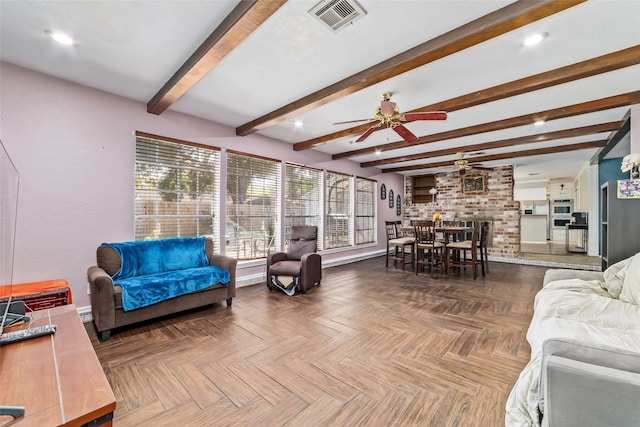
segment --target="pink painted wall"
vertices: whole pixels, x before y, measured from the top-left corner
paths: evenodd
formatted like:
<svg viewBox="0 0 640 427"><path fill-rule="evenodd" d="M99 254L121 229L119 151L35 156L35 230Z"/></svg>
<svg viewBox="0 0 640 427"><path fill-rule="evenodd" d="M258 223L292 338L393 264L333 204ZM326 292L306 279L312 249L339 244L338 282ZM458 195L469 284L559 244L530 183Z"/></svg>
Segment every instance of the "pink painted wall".
<svg viewBox="0 0 640 427"><path fill-rule="evenodd" d="M382 174L375 168L364 169L349 160L331 160L330 155L311 150L293 151L291 145L257 135L237 137L234 129L201 119L169 111L159 116L147 114L145 104L37 73L6 63L0 63L0 137L21 174L14 270L14 282L18 283L60 278L66 279L72 288L74 303L80 308L89 306L86 273L88 267L95 264L95 250L102 241L124 241L133 239L133 214L135 139L133 134L136 130L265 156L374 179L404 198L403 176L396 174ZM384 220L401 219L378 196L378 242L377 246L323 255L324 260L371 255L385 248ZM262 274L264 265L238 268L238 280Z"/></svg>

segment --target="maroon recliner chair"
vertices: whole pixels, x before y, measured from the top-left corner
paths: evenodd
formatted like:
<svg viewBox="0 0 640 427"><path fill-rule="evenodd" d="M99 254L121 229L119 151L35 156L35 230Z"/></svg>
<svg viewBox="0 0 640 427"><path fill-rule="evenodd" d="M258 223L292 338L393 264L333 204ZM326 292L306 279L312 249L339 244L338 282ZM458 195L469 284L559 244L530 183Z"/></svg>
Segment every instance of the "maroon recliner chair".
<svg viewBox="0 0 640 427"><path fill-rule="evenodd" d="M304 294L311 288L316 285L320 285L322 274L321 256L317 253L317 226L291 226L291 240L289 244L287 252L280 252L270 253L267 258L267 286L270 291L275 288L273 276L285 276L294 277L295 282L295 288Z"/></svg>

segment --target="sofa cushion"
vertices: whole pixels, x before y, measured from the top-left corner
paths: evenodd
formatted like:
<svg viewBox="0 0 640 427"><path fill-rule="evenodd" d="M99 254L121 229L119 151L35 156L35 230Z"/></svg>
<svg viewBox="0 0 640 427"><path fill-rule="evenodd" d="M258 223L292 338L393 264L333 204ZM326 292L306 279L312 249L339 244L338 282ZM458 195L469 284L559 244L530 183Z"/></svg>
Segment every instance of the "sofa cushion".
<svg viewBox="0 0 640 427"><path fill-rule="evenodd" d="M623 285L628 265L630 264L632 257L618 262L608 267L603 273L605 289L610 293L613 298L619 298Z"/></svg>
<svg viewBox="0 0 640 427"><path fill-rule="evenodd" d="M308 253L312 253L316 252L317 248L317 244L316 240L296 240L290 242L288 249L287 255L290 260L300 260L304 254Z"/></svg>
<svg viewBox="0 0 640 427"><path fill-rule="evenodd" d="M270 266L270 274L278 276L292 276L296 277L301 275L301 263L298 261L286 260L275 263Z"/></svg>
<svg viewBox="0 0 640 427"><path fill-rule="evenodd" d="M112 275L114 280L135 277L208 266L208 262L205 250L205 236L196 238L176 238L147 241L136 241L117 243L103 243L114 250L120 257L120 269ZM109 269L113 270L112 264Z"/></svg>
<svg viewBox="0 0 640 427"><path fill-rule="evenodd" d="M101 244L97 250L97 265L107 273L111 276L115 275L120 269L121 265L120 256L112 247L105 244Z"/></svg>
<svg viewBox="0 0 640 427"><path fill-rule="evenodd" d="M602 272L591 271L587 270L559 269L548 269L545 273L543 280L543 287L545 287L550 283L560 280L573 279L579 279L587 281L592 281L596 280L601 281L603 280L603 276Z"/></svg>
<svg viewBox="0 0 640 427"><path fill-rule="evenodd" d="M148 275L132 277L124 279L115 279L114 284L120 286L123 310L127 311L151 305L161 301L207 288L217 284L227 284L230 280L230 273L216 266L207 266Z"/></svg>
<svg viewBox="0 0 640 427"><path fill-rule="evenodd" d="M626 302L638 305L640 305L640 253L632 257L631 261L627 267L624 276L622 288L619 299Z"/></svg>

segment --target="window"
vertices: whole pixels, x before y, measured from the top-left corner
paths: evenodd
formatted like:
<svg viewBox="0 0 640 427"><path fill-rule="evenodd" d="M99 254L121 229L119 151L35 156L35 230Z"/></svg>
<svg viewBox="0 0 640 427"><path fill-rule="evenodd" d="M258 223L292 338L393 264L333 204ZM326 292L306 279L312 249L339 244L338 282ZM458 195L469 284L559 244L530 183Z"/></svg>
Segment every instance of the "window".
<svg viewBox="0 0 640 427"><path fill-rule="evenodd" d="M325 243L324 247L327 249L346 247L352 244L353 238L352 201L353 196L352 183L353 178L348 175L327 171L325 175L326 177L326 192Z"/></svg>
<svg viewBox="0 0 640 427"><path fill-rule="evenodd" d="M322 171L298 165L287 164L285 174L285 241L288 242L290 237L290 230L292 225L313 225L318 227L318 250L322 250L322 187Z"/></svg>
<svg viewBox="0 0 640 427"><path fill-rule="evenodd" d="M135 228L135 240L145 240L218 234L217 213L219 209L219 177L220 153L218 149L137 132L136 137L135 192L134 222ZM215 248L220 248L218 240Z"/></svg>
<svg viewBox="0 0 640 427"><path fill-rule="evenodd" d="M376 239L375 232L375 227L376 219L375 215L376 201L376 181L358 177L356 178L355 215L355 225L356 237L355 244L375 243Z"/></svg>
<svg viewBox="0 0 640 427"><path fill-rule="evenodd" d="M229 151L227 155L227 189L226 254L241 259L253 259L266 257L270 249L279 247L280 242L279 229L281 175L281 162L269 159L261 158Z"/></svg>

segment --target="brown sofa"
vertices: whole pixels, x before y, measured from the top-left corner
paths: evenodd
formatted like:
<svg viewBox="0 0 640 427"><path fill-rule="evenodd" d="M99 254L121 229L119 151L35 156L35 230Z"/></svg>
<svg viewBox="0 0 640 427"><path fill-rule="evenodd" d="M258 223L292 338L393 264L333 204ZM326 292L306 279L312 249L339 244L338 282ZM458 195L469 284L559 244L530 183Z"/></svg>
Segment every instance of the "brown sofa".
<svg viewBox="0 0 640 427"><path fill-rule="evenodd" d="M197 291L159 302L149 306L128 311L124 311L122 305L122 288L114 284L112 278L120 269L121 265L120 256L112 247L102 244L97 250L97 266L89 266L88 273L93 320L102 340L108 340L112 329L206 305L212 304L226 300L227 306L232 306L232 299L236 294L236 272L237 260L227 256L213 253L213 242L211 238L207 238L205 244L206 256L210 266L216 266L229 272L231 280L226 284L217 283L205 289Z"/></svg>

